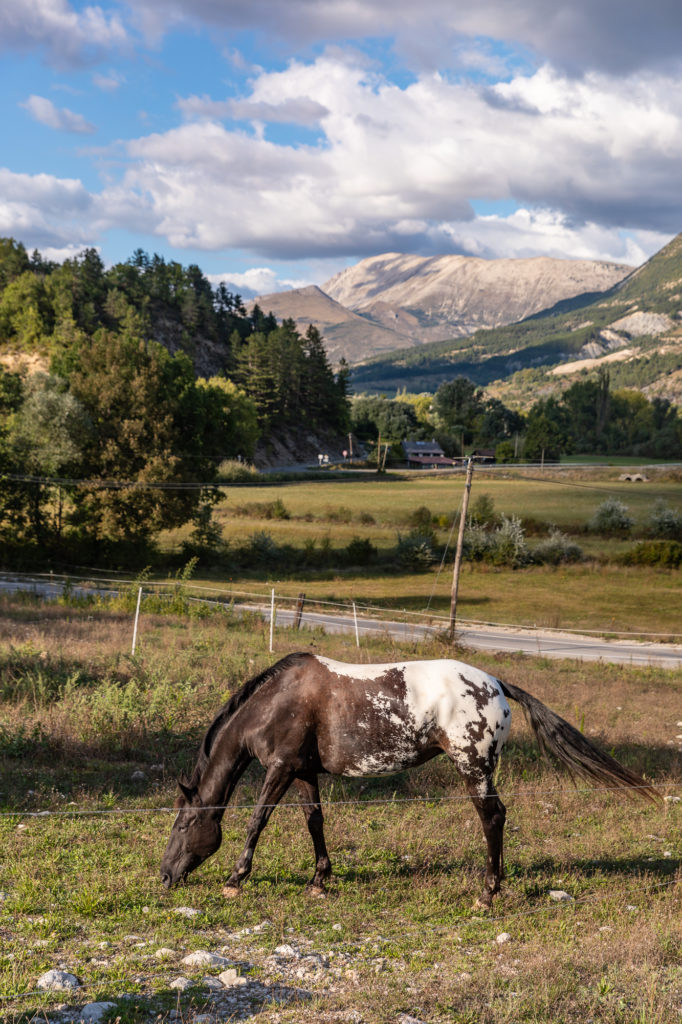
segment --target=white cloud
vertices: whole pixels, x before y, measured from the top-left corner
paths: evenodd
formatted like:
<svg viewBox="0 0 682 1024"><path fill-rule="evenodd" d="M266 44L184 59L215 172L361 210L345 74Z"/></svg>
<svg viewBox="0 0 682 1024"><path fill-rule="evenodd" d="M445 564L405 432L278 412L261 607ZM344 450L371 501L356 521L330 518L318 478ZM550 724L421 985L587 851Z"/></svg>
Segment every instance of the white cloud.
<svg viewBox="0 0 682 1024"><path fill-rule="evenodd" d="M0 48L12 51L26 51L38 48L44 50L49 61L60 67L77 67L100 59L103 53L126 46L127 36L120 15L106 15L99 6L86 6L77 11L67 0L2 0L0 7Z"/></svg>
<svg viewBox="0 0 682 1024"><path fill-rule="evenodd" d="M95 86L102 91L112 93L117 91L124 82L126 80L121 73L115 70L111 70L106 74L94 74L92 79Z"/></svg>
<svg viewBox="0 0 682 1024"><path fill-rule="evenodd" d="M97 130L95 126L87 121L82 115L75 113L67 108L57 108L51 100L37 95L32 95L24 102L20 104L31 116L36 121L55 130L69 133L82 134L93 134Z"/></svg>
<svg viewBox="0 0 682 1024"><path fill-rule="evenodd" d="M80 181L73 179L61 179L45 174L34 175L18 174L0 167L0 235L20 238L29 249L78 250L95 242L97 235L91 224L94 207L92 198Z"/></svg>
<svg viewBox="0 0 682 1024"><path fill-rule="evenodd" d="M548 68L485 88L431 74L401 88L357 62L328 53L311 63L292 62L286 70L259 74L241 108L268 111L311 99L320 109L320 141L313 145L284 145L269 141L265 122L257 134L228 128L214 119L197 121L127 143L129 162L124 185L145 199L157 232L176 246L209 249L244 248L272 259L370 254L382 251L485 251L491 255L514 235L522 247L534 239L539 251L545 251L554 230L554 247L570 241L569 251L622 249L617 228L664 237L678 227L680 167L682 163L682 97L673 78L648 74L630 77L627 89L610 76L592 74L577 81ZM497 224L474 217L469 200L515 200L530 210L551 211L551 224L531 212L532 225L513 219ZM210 100L197 101L210 114ZM605 233L599 239L587 226Z"/></svg>

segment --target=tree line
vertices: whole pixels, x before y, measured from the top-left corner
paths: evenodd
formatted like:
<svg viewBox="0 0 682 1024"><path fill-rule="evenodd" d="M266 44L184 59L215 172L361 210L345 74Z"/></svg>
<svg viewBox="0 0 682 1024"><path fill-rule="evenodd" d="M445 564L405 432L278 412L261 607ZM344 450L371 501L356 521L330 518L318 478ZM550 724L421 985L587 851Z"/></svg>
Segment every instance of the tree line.
<svg viewBox="0 0 682 1024"><path fill-rule="evenodd" d="M379 439L394 446L394 458L402 458L400 441L436 439L449 457L463 456L476 447L493 451L498 462L527 461L558 461L562 454L618 454L652 458L677 458L682 448L682 420L678 408L666 399L656 396L650 399L635 389L611 389L608 370L602 369L595 376L576 381L559 395L539 398L525 414L509 408L465 376L459 376L440 385L434 395L399 394L395 400L380 396L358 396L353 401L351 413L352 427L359 439L370 445L376 445Z"/></svg>
<svg viewBox="0 0 682 1024"><path fill-rule="evenodd" d="M46 371L28 376L0 366L0 533L14 541L29 541L47 549L73 544L99 546L120 542L139 543L162 529L204 519L216 492L198 485L215 482L222 458L252 458L256 444L280 430L347 430L349 409L346 369L332 372L319 331L312 327L302 336L291 319L280 323L256 306L248 313L240 299L221 284L215 290L196 265L186 267L137 250L129 260L107 269L94 248L56 265L12 239L0 239L0 350L42 355Z"/></svg>

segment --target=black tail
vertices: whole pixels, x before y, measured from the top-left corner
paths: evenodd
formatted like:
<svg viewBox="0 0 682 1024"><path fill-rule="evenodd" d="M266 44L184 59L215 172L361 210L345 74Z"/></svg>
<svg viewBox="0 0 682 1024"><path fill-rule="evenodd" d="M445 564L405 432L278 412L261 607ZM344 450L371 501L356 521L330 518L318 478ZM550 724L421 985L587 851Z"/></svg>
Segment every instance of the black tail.
<svg viewBox="0 0 682 1024"><path fill-rule="evenodd" d="M654 802L660 802L660 795L638 775L625 767L612 757L599 749L575 728L535 698L520 688L498 680L505 696L519 703L524 710L543 754L553 754L569 772L574 781L577 775L591 782L606 783L632 792L644 799Z"/></svg>

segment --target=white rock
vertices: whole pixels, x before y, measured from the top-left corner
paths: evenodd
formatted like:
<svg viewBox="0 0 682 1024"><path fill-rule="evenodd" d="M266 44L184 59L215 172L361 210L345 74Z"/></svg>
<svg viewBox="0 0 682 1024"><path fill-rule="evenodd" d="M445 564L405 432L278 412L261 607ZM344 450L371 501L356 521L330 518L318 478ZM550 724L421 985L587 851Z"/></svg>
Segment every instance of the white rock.
<svg viewBox="0 0 682 1024"><path fill-rule="evenodd" d="M184 991L192 986L192 981L184 976L180 976L175 979L171 981L169 987L172 989L180 991Z"/></svg>
<svg viewBox="0 0 682 1024"><path fill-rule="evenodd" d="M671 795L663 797L665 802L677 803L681 802L682 798L678 796L669 796Z"/></svg>
<svg viewBox="0 0 682 1024"><path fill-rule="evenodd" d="M341 923L336 923L332 925L332 930L338 931L342 931L343 927Z"/></svg>
<svg viewBox="0 0 682 1024"><path fill-rule="evenodd" d="M115 1008L115 1003L103 1001L104 1002L96 1002L88 1004L80 1011L79 1019L86 1022L86 1024L97 1024L105 1015L108 1011Z"/></svg>
<svg viewBox="0 0 682 1024"><path fill-rule="evenodd" d="M507 932L503 932L496 936L496 943L501 945L507 943L511 941L511 934Z"/></svg>
<svg viewBox="0 0 682 1024"><path fill-rule="evenodd" d="M37 988L50 991L55 990L60 991L71 990L79 988L81 984L75 975L62 970L52 969L41 976L37 982Z"/></svg>
<svg viewBox="0 0 682 1024"><path fill-rule="evenodd" d="M218 978L224 987L230 987L235 984L236 981L239 976L237 970L234 968L228 968L218 975Z"/></svg>
<svg viewBox="0 0 682 1024"><path fill-rule="evenodd" d="M572 896L566 892L562 890L551 890L549 893L550 898L555 901L560 902L568 902L573 900Z"/></svg>
<svg viewBox="0 0 682 1024"><path fill-rule="evenodd" d="M189 954L181 962L183 965L195 967L204 967L208 966L217 967L226 967L230 965L230 961L226 958L219 955L205 951L200 950Z"/></svg>
<svg viewBox="0 0 682 1024"><path fill-rule="evenodd" d="M135 770L131 775L131 781L136 782L143 782L146 780L146 776L144 772L140 770Z"/></svg>
<svg viewBox="0 0 682 1024"><path fill-rule="evenodd" d="M222 991L223 987L221 983L217 978L210 976L203 977L201 982L204 987L215 991L220 990Z"/></svg>
<svg viewBox="0 0 682 1024"><path fill-rule="evenodd" d="M230 968L218 975L218 978L224 987L228 988L247 984L247 979L239 975L236 969Z"/></svg>
<svg viewBox="0 0 682 1024"><path fill-rule="evenodd" d="M293 958L298 956L298 954L294 948L289 944L283 944L276 947L274 951L276 955L286 958Z"/></svg>
<svg viewBox="0 0 682 1024"><path fill-rule="evenodd" d="M176 955L175 950L168 948L163 947L158 949L155 953L155 957L162 960L167 959Z"/></svg>
<svg viewBox="0 0 682 1024"><path fill-rule="evenodd" d="M200 914L200 911L194 908L188 907L176 907L173 912L177 914L188 918L192 918Z"/></svg>

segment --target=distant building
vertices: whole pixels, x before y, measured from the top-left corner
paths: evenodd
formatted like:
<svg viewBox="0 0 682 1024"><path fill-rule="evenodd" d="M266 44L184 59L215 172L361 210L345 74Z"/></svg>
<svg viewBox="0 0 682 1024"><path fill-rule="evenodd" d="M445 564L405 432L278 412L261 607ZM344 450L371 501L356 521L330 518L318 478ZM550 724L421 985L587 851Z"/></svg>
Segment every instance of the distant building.
<svg viewBox="0 0 682 1024"><path fill-rule="evenodd" d="M476 448L471 453L471 457L480 462L489 462L494 463L496 459L495 449Z"/></svg>
<svg viewBox="0 0 682 1024"><path fill-rule="evenodd" d="M434 440L430 441L403 441L402 446L408 468L430 468L451 467L458 464L458 460L448 458L439 444Z"/></svg>

